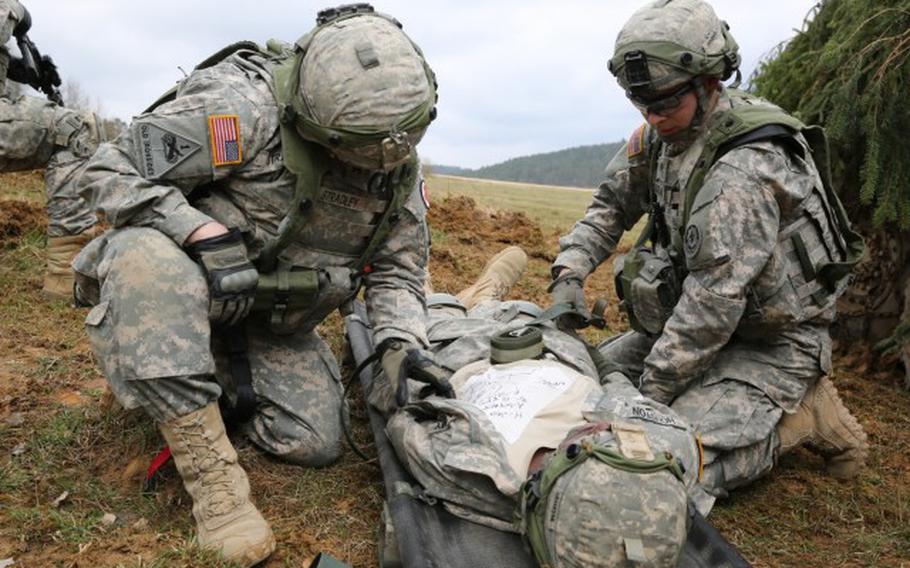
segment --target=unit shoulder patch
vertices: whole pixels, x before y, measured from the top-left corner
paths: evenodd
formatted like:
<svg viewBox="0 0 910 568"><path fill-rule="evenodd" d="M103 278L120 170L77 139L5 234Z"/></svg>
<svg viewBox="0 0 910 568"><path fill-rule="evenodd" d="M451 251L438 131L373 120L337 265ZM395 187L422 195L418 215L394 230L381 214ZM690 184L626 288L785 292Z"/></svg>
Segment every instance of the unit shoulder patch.
<svg viewBox="0 0 910 568"><path fill-rule="evenodd" d="M697 255L701 248L702 238L698 226L694 224L689 224L684 235L684 250L687 258L692 259Z"/></svg>
<svg viewBox="0 0 910 568"><path fill-rule="evenodd" d="M627 146L627 158L632 158L641 154L644 150L644 137L647 124L643 124L635 130L630 136Z"/></svg>
<svg viewBox="0 0 910 568"><path fill-rule="evenodd" d="M147 179L158 179L188 159L203 147L200 143L169 129L162 125L149 122L141 122L134 132L134 139L139 147L140 157L138 164L143 175Z"/></svg>
<svg viewBox="0 0 910 568"><path fill-rule="evenodd" d="M208 117L209 134L211 146L212 165L216 167L242 163L242 148L240 132L239 115L212 115Z"/></svg>

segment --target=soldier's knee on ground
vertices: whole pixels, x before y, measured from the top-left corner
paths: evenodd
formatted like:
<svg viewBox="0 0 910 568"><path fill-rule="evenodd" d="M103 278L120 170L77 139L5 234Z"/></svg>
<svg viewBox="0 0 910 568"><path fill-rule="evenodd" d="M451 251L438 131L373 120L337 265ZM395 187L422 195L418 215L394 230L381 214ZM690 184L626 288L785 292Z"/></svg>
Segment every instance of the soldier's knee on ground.
<svg viewBox="0 0 910 568"><path fill-rule="evenodd" d="M56 105L49 101L29 96L24 96L15 101L0 97L0 168L4 171L20 171L45 167L55 151L54 122Z"/></svg>
<svg viewBox="0 0 910 568"><path fill-rule="evenodd" d="M332 442L322 441L314 443L303 443L288 452L281 454L275 454L278 458L291 464L309 467L322 467L330 465L339 459L342 453L341 440L336 440Z"/></svg>
<svg viewBox="0 0 910 568"><path fill-rule="evenodd" d="M332 424L309 424L301 417L293 416L284 411L268 404L262 407L248 424L245 431L252 442L263 450L286 462L307 467L321 467L331 464L339 458L342 452L340 415Z"/></svg>

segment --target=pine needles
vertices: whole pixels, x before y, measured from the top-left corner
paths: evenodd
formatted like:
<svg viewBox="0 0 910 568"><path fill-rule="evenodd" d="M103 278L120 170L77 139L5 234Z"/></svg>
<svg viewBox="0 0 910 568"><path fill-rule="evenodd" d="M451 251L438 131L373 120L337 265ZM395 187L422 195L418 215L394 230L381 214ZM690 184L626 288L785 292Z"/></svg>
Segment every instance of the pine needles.
<svg viewBox="0 0 910 568"><path fill-rule="evenodd" d="M910 229L910 70L910 0L823 0L813 9L814 17L807 18L805 29L762 64L751 82L756 92L789 110L806 122L824 124L832 144L833 165L840 193L857 221Z"/></svg>

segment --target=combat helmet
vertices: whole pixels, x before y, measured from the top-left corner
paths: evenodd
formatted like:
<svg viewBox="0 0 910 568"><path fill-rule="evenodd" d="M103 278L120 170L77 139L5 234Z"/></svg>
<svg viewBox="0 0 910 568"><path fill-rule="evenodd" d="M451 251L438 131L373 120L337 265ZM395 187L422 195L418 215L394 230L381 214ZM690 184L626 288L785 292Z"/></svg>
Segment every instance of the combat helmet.
<svg viewBox="0 0 910 568"><path fill-rule="evenodd" d="M613 56L609 62L609 69L632 101L647 100L656 93L665 93L678 86L689 83L696 77L713 77L725 81L736 73L738 83L741 60L737 43L730 33L728 24L717 17L712 7L701 0L657 0L636 11L618 34Z"/></svg>
<svg viewBox="0 0 910 568"><path fill-rule="evenodd" d="M412 158L412 150L436 115L437 87L435 76L417 45L403 32L401 24L392 17L377 12L368 4L352 4L320 11L317 17L317 27L297 41L294 46L293 68L286 84L277 86L283 121L292 121L301 137L326 147L342 161L364 169L389 171Z"/></svg>
<svg viewBox="0 0 910 568"><path fill-rule="evenodd" d="M668 453L651 453L646 439L632 443L636 447L620 449L613 432L615 425L607 425L606 429L578 439L572 433L539 471L522 486L517 520L540 565L552 568L603 568L633 565L647 567L676 566L687 535L687 494L680 464Z"/></svg>

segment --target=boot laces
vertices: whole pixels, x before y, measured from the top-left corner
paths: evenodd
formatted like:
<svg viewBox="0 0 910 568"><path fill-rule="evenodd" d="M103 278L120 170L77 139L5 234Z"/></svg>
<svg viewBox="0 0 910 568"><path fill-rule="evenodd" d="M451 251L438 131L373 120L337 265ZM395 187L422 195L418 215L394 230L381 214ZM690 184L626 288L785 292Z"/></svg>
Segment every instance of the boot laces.
<svg viewBox="0 0 910 568"><path fill-rule="evenodd" d="M201 496L205 503L206 516L210 518L220 516L230 512L240 505L242 501L237 494L237 489L233 478L230 473L231 461L214 447L214 441L207 430L201 422L196 421L180 428L181 439L190 451L193 466L203 490Z"/></svg>

